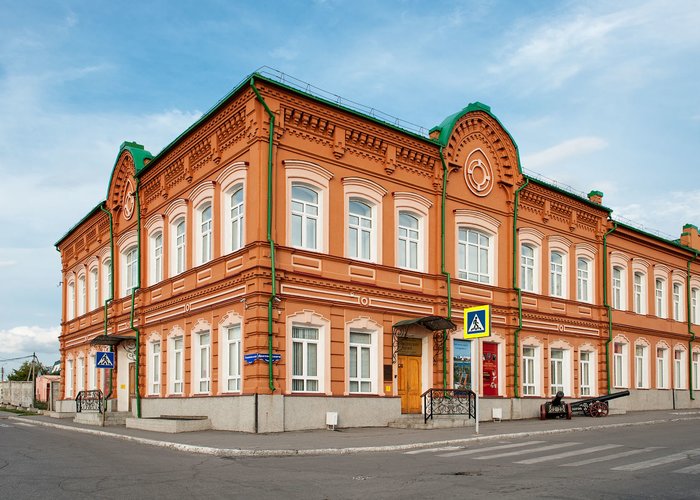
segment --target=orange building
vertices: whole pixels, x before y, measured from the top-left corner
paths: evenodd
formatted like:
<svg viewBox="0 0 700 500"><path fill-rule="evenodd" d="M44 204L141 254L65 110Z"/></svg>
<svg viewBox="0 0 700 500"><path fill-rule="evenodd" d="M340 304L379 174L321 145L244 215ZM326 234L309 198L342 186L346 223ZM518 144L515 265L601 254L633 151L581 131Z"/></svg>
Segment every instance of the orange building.
<svg viewBox="0 0 700 500"><path fill-rule="evenodd" d="M616 400L626 409L696 407L700 353L693 332L700 320L700 240L696 226L686 225L679 241L670 241L616 221L596 190L583 198L523 173L515 141L486 105L474 102L428 132L358 110L270 74L254 73L156 156L132 141L121 144L104 200L58 241L64 284L61 349L64 410L71 411L78 391L99 388L110 398L112 411L131 411L135 416L208 415L215 428L260 432L324 427L327 412L338 412L338 426L381 426L407 413L422 412L421 394L432 387L474 387L482 396L482 418L491 418L491 408L500 408L504 418L534 417L544 399L561 389L569 399L629 389L632 397ZM472 341L463 339L463 308L478 305L491 305L491 336L480 341L480 360L472 360ZM457 329L432 331L416 320L432 315L451 319ZM115 350L115 370L95 369L95 356L102 350Z"/></svg>

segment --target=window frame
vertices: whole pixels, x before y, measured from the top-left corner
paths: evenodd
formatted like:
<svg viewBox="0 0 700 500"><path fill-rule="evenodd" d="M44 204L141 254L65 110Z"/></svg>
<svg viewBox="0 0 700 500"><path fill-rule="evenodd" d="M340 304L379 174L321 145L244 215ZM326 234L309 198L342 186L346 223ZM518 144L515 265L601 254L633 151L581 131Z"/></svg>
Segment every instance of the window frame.
<svg viewBox="0 0 700 500"><path fill-rule="evenodd" d="M643 342L637 342L635 345L635 389L649 389L649 352L650 350L649 345ZM639 348L642 352L640 356L639 352Z"/></svg>
<svg viewBox="0 0 700 500"><path fill-rule="evenodd" d="M221 358L222 362L220 369L221 393L241 393L243 385L243 334L242 321L239 320L234 322L229 322L219 325ZM232 330L238 330L237 338L231 339L230 334ZM235 346L235 358L232 364L231 350L231 346ZM233 381L233 389L231 387Z"/></svg>
<svg viewBox="0 0 700 500"><path fill-rule="evenodd" d="M323 223L322 214L323 210L322 203L322 192L310 185L300 182L295 182L291 184L290 197L290 241L292 247L313 251L320 251L321 231ZM302 200L299 197L295 198L295 190L305 190L314 194L316 198L315 202ZM309 235L309 224L312 223L314 230L314 235ZM300 221L299 228L300 234L296 234L297 223L295 223L297 217ZM294 204L302 205L302 210L296 210Z"/></svg>
<svg viewBox="0 0 700 500"><path fill-rule="evenodd" d="M348 200L347 208L346 239L346 250L348 258L358 260L369 262L376 262L377 258L377 208L370 200L352 195ZM353 213L352 208L359 205L368 209L369 215ZM355 233L355 245L352 244L352 234ZM363 221L369 224L369 230L363 225ZM353 222L353 218L357 218L357 222ZM366 250L364 243L366 240Z"/></svg>
<svg viewBox="0 0 700 500"><path fill-rule="evenodd" d="M673 377L673 388L677 390L682 390L686 389L686 371L685 367L687 367L686 350L678 346L673 349L674 356Z"/></svg>
<svg viewBox="0 0 700 500"><path fill-rule="evenodd" d="M647 277L646 273L640 270L635 270L633 274L633 282L634 290L633 294L634 300L634 313L647 315ZM639 277L639 283L637 283L637 277Z"/></svg>
<svg viewBox="0 0 700 500"><path fill-rule="evenodd" d="M596 389L595 371L596 359L596 351L589 348L581 348L579 351L579 397L592 397ZM587 359L582 358L585 353Z"/></svg>
<svg viewBox="0 0 700 500"><path fill-rule="evenodd" d="M181 329L176 329L168 338L167 342L168 352L168 393L171 395L184 395L185 387L185 336ZM178 367L180 373L178 378ZM178 347L178 341L181 345Z"/></svg>
<svg viewBox="0 0 700 500"><path fill-rule="evenodd" d="M171 240L171 276L176 276L183 273L187 270L187 229L186 218L183 216L175 219L171 224L172 239ZM182 230L180 233L180 227Z"/></svg>
<svg viewBox="0 0 700 500"><path fill-rule="evenodd" d="M89 290L88 299L89 306L88 306L91 311L96 309L99 305L99 299L100 283L98 267L95 265L89 269L88 274L89 278Z"/></svg>
<svg viewBox="0 0 700 500"><path fill-rule="evenodd" d="M616 388L629 388L629 342L625 339L618 339L613 342L613 386ZM620 347L618 352L618 346Z"/></svg>
<svg viewBox="0 0 700 500"><path fill-rule="evenodd" d="M160 396L162 388L162 365L163 343L160 337L154 334L149 340L147 346L147 395Z"/></svg>
<svg viewBox="0 0 700 500"><path fill-rule="evenodd" d="M464 225L457 227L458 235L457 247L458 247L457 253L458 265L457 269L459 278L468 281L488 285L494 285L494 254L492 242L494 235L490 234L479 228ZM470 247L476 247L476 271L470 269L471 262L469 258L470 251ZM469 241L471 233L476 235L477 241L473 243ZM486 272L483 272L482 268L483 260L485 260ZM486 239L486 245L482 245L482 239ZM465 235L464 240L462 237L463 230ZM475 275L476 279L469 276ZM485 258L483 255L485 251Z"/></svg>
<svg viewBox="0 0 700 500"><path fill-rule="evenodd" d="M556 248L550 250L549 269L549 296L564 299L567 297L567 254L563 252L560 249ZM559 280L560 293L558 295L554 290L555 278ZM553 256L555 254L561 257L561 264L554 263ZM555 269L554 266L559 266L561 269Z"/></svg>
<svg viewBox="0 0 700 500"><path fill-rule="evenodd" d="M192 354L192 394L210 394L212 386L212 333L211 328L206 328L200 327L194 329L191 336Z"/></svg>
<svg viewBox="0 0 700 500"><path fill-rule="evenodd" d="M537 292L536 287L537 268L536 264L537 260L537 248L529 242L520 243L520 287L522 291L530 292L534 293ZM525 255L525 249L532 254L530 255Z"/></svg>
<svg viewBox="0 0 700 500"><path fill-rule="evenodd" d="M418 214L409 210L399 210L397 220L397 267L415 271L421 271L424 266L422 259L423 255L422 249L424 245L423 239L422 222L422 217ZM416 228L401 225L401 216L409 217L416 221ZM412 244L415 244L415 266L410 264L412 261ZM415 232L417 235L414 239L410 233ZM402 235L402 229L405 234Z"/></svg>
<svg viewBox="0 0 700 500"><path fill-rule="evenodd" d="M149 272L150 282L151 285L161 282L164 278L164 251L164 236L162 230L157 230L152 233L149 238L149 242L150 250L149 254L150 258Z"/></svg>
<svg viewBox="0 0 700 500"><path fill-rule="evenodd" d="M656 349L656 389L669 389L669 352L670 350L668 346L664 344L657 344Z"/></svg>
<svg viewBox="0 0 700 500"><path fill-rule="evenodd" d="M367 330L363 329L351 328L348 333L348 375L347 380L349 394L377 394L378 390L378 383L376 370L377 360L377 354L376 341L377 335L376 331ZM353 341L353 335L360 335L367 336L368 342L364 343ZM362 360L367 358L367 364L368 374L366 375L360 373L363 366ZM363 384L369 384L368 390L363 390ZM353 351L355 351L355 366L353 366ZM353 391L353 384L357 384L357 388ZM353 367L355 371L355 375L353 377Z"/></svg>
<svg viewBox="0 0 700 500"><path fill-rule="evenodd" d="M541 382L541 346L534 344L524 343L522 347L521 357L522 361L522 381L521 383L523 396L527 396L536 397L540 396L542 383ZM532 349L532 356L526 353L526 349Z"/></svg>
<svg viewBox="0 0 700 500"><path fill-rule="evenodd" d="M77 281L77 316L81 316L87 313L87 283L86 274L81 272L78 276Z"/></svg>
<svg viewBox="0 0 700 500"><path fill-rule="evenodd" d="M666 286L667 280L659 276L655 276L655 285L654 289L655 293L655 315L660 318L666 319L668 317L667 310L667 295Z"/></svg>
<svg viewBox="0 0 700 500"><path fill-rule="evenodd" d="M226 253L231 253L241 249L245 246L245 190L242 182L235 184L225 192L226 200L226 219L225 217L226 229L225 233L226 239ZM234 205L234 197L240 192L241 200Z"/></svg>
<svg viewBox="0 0 700 500"><path fill-rule="evenodd" d="M122 261L124 264L124 271L123 275L124 281L124 286L122 294L123 297L129 296L132 290L138 287L139 281L138 277L139 265L138 246L128 246L122 253Z"/></svg>
<svg viewBox="0 0 700 500"><path fill-rule="evenodd" d="M74 396L74 358L67 358L65 361L65 376L64 380L65 388L64 393L66 399L72 399Z"/></svg>
<svg viewBox="0 0 700 500"><path fill-rule="evenodd" d="M576 261L576 296L578 301L588 303L593 303L592 296L592 292L593 288L592 283L593 274L592 270L593 264L592 260L584 256L577 256ZM585 264L585 270L580 268L582 263Z"/></svg>
<svg viewBox="0 0 700 500"><path fill-rule="evenodd" d="M197 217L196 244L196 258L197 266L203 265L211 261L214 257L213 251L214 219L214 210L212 201L207 201L197 206L195 212Z"/></svg>
<svg viewBox="0 0 700 500"><path fill-rule="evenodd" d="M682 283L678 281L673 281L671 289L672 291L672 316L675 321L681 322L685 320L685 316L684 297L684 287Z"/></svg>
<svg viewBox="0 0 700 500"><path fill-rule="evenodd" d="M72 278L68 283L66 287L66 317L68 321L75 319L76 315L76 295L75 297L76 289L75 282Z"/></svg>

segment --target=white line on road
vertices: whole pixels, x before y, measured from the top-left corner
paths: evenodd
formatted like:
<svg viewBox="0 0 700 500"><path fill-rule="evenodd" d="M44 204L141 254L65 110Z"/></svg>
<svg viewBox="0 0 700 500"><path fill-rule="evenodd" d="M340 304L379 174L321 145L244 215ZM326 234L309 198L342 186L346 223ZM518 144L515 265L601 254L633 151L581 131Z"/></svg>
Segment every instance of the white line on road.
<svg viewBox="0 0 700 500"><path fill-rule="evenodd" d="M456 446L446 446L448 447L432 448L422 449L405 452L404 454L416 454L432 452L446 451L460 449L460 447Z"/></svg>
<svg viewBox="0 0 700 500"><path fill-rule="evenodd" d="M26 423L20 422L15 422L15 425L23 426L28 427L37 427L33 424Z"/></svg>
<svg viewBox="0 0 700 500"><path fill-rule="evenodd" d="M661 447L648 447L648 448L632 450L624 452L589 459L560 465L566 467L581 466L599 462L613 460L651 451L663 448Z"/></svg>
<svg viewBox="0 0 700 500"><path fill-rule="evenodd" d="M547 461L558 460L575 456L592 453L609 449L621 447L623 445L613 444L607 444L609 445L604 445L561 453L557 454L534 458L516 462L519 464L533 464Z"/></svg>
<svg viewBox="0 0 700 500"><path fill-rule="evenodd" d="M7 428L12 427L12 426L5 424L0 423L0 427L5 427Z"/></svg>
<svg viewBox="0 0 700 500"><path fill-rule="evenodd" d="M474 458L478 460L482 460L507 457L533 453L541 451L546 451L581 444L577 442L568 442L566 443L562 443L534 448L504 453L492 455L475 457Z"/></svg>
<svg viewBox="0 0 700 500"><path fill-rule="evenodd" d="M700 464L698 464L687 467L674 471L675 473L696 474L700 474Z"/></svg>
<svg viewBox="0 0 700 500"><path fill-rule="evenodd" d="M663 465L677 461L687 459L693 456L700 455L700 449L695 449L658 458L645 461L612 468L611 470L628 471L635 471L661 465Z"/></svg>
<svg viewBox="0 0 700 500"><path fill-rule="evenodd" d="M438 456L443 457L452 457L494 451L519 447L527 446L531 445L544 443L544 441L532 441L528 442L502 445L483 448L472 449L438 455Z"/></svg>

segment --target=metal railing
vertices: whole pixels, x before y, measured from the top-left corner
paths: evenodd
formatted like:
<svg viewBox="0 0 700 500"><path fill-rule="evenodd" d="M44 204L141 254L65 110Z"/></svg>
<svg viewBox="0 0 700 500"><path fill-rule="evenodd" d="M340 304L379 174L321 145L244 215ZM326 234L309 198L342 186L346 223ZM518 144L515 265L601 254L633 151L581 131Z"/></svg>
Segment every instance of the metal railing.
<svg viewBox="0 0 700 500"><path fill-rule="evenodd" d="M104 399L102 391L98 389L99 390L80 391L75 398L76 404L76 412L90 411L103 413L105 408Z"/></svg>
<svg viewBox="0 0 700 500"><path fill-rule="evenodd" d="M428 419L432 419L434 415L465 415L476 420L476 394L472 391L468 389L454 389L432 388L424 392L421 396L423 400L424 416L424 421L426 424Z"/></svg>

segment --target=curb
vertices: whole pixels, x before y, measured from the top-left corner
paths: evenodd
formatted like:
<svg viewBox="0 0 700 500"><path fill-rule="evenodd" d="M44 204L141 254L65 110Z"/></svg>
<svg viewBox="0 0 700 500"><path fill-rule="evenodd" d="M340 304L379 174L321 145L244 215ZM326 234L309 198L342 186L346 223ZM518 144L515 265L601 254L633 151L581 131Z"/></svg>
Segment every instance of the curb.
<svg viewBox="0 0 700 500"><path fill-rule="evenodd" d="M218 448L170 442L119 434L104 431L31 420L33 424L46 427L73 431L97 436L110 437L120 440L191 453L227 458L244 457L274 457L297 456L340 455L413 450L423 448L453 445L463 445L503 439L511 439L589 431L594 430L609 429L685 421L700 420L700 416L679 418L610 424L538 431L517 432L450 440L392 445L343 448L291 449L266 450L231 448ZM28 418L18 417L7 417L11 420L27 422Z"/></svg>

